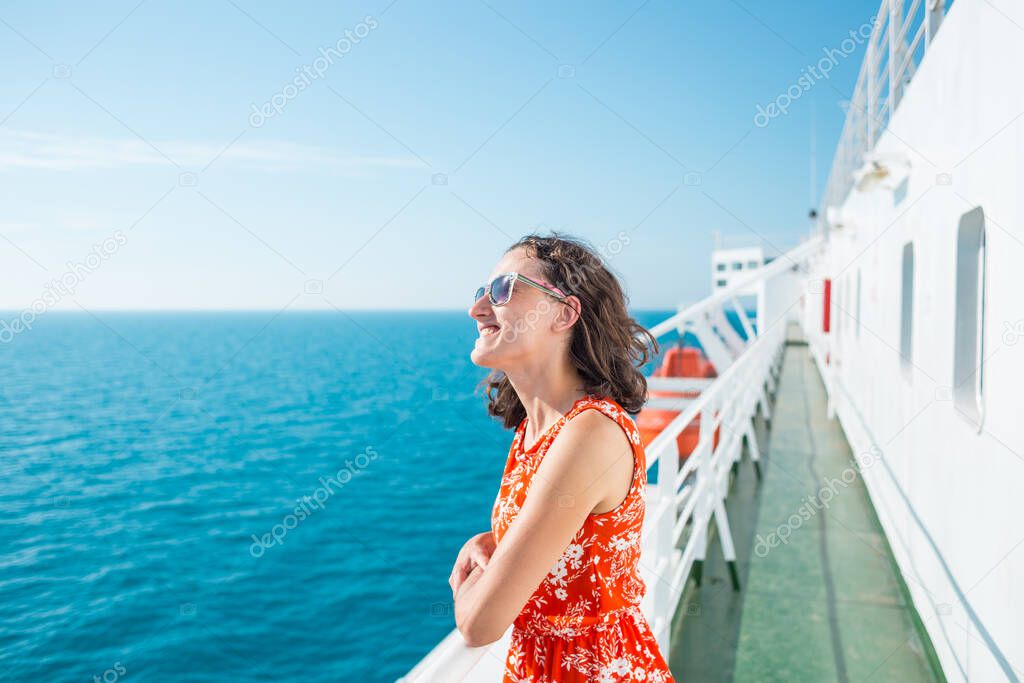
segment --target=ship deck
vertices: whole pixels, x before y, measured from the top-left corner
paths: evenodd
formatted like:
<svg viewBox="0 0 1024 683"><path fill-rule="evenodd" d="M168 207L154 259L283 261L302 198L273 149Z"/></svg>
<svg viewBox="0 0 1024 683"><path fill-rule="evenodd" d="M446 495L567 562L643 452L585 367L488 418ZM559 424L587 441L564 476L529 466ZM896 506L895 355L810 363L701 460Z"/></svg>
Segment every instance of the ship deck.
<svg viewBox="0 0 1024 683"><path fill-rule="evenodd" d="M692 579L676 612L669 663L675 677L685 683L767 681L944 681L893 557L838 421L827 419L825 390L810 353L794 326L790 330L769 429L759 417L757 431L762 453L763 479L758 483L749 460L743 459L726 504L737 552L741 591L734 591L716 538L710 542L700 587ZM787 540L769 548L766 540L786 533L791 530Z"/></svg>

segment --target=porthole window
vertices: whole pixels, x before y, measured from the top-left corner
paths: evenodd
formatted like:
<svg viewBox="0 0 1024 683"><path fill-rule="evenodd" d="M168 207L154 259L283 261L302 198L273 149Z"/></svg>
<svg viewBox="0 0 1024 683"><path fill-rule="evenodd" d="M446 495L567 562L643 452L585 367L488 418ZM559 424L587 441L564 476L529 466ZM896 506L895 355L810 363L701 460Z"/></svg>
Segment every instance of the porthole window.
<svg viewBox="0 0 1024 683"><path fill-rule="evenodd" d="M955 408L976 428L980 429L983 416L984 340L985 268L986 246L983 208L979 207L961 216L957 235L955 324L954 339L953 396Z"/></svg>
<svg viewBox="0 0 1024 683"><path fill-rule="evenodd" d="M914 288L914 250L912 241L903 246L902 255L901 315L900 320L900 361L902 369L909 371L912 365L913 302Z"/></svg>
<svg viewBox="0 0 1024 683"><path fill-rule="evenodd" d="M855 313L855 336L859 339L860 335L861 321L861 294L862 290L861 283L861 272L859 268L856 273Z"/></svg>

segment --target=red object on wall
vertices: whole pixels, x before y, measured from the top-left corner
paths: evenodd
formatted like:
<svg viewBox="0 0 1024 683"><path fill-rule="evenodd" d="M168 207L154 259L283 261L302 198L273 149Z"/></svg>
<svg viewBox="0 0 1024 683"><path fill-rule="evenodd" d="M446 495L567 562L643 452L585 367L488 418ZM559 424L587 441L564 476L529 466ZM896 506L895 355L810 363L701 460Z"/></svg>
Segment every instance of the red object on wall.
<svg viewBox="0 0 1024 683"><path fill-rule="evenodd" d="M825 333L830 333L831 303L831 279L824 279L824 286L823 309L822 331Z"/></svg>

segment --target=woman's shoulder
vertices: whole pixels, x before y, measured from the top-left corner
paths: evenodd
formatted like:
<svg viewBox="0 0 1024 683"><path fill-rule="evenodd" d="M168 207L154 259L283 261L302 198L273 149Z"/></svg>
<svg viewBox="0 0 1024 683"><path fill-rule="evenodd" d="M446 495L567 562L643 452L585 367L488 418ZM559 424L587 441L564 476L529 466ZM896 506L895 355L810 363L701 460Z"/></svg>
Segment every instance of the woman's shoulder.
<svg viewBox="0 0 1024 683"><path fill-rule="evenodd" d="M628 495L633 486L635 469L644 466L644 458L638 431L626 412L616 402L599 398L577 407L576 413L564 426L565 437L561 444L554 444L564 449L561 454L568 466L577 469L585 479L587 487L601 492L601 499L594 504L607 503L613 508ZM591 486L599 481L600 486Z"/></svg>
<svg viewBox="0 0 1024 683"><path fill-rule="evenodd" d="M579 415L589 410L599 412L616 422L627 432L634 432L637 428L634 420L617 401L607 396L595 395L586 397L574 407L574 414Z"/></svg>
<svg viewBox="0 0 1024 683"><path fill-rule="evenodd" d="M618 442L626 438L625 431L617 416L613 413L606 412L596 408L579 410L566 424L561 431L566 435L565 441L573 440L591 447L602 445L611 442Z"/></svg>
<svg viewBox="0 0 1024 683"><path fill-rule="evenodd" d="M618 403L609 397L599 396L590 396L577 403L562 430L579 435L577 438L588 438L581 435L589 434L589 438L599 442L605 440L617 441L622 434L626 440L634 444L640 444L639 433L634 421Z"/></svg>

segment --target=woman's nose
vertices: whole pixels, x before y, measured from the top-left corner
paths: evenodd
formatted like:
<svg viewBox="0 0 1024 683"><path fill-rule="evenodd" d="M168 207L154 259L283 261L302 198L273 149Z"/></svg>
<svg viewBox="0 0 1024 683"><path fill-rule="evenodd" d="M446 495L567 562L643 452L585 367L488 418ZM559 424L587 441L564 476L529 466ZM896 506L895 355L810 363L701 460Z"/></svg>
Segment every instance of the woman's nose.
<svg viewBox="0 0 1024 683"><path fill-rule="evenodd" d="M476 318L487 315L489 311L489 304L488 297L485 295L477 299L468 310L469 317Z"/></svg>

